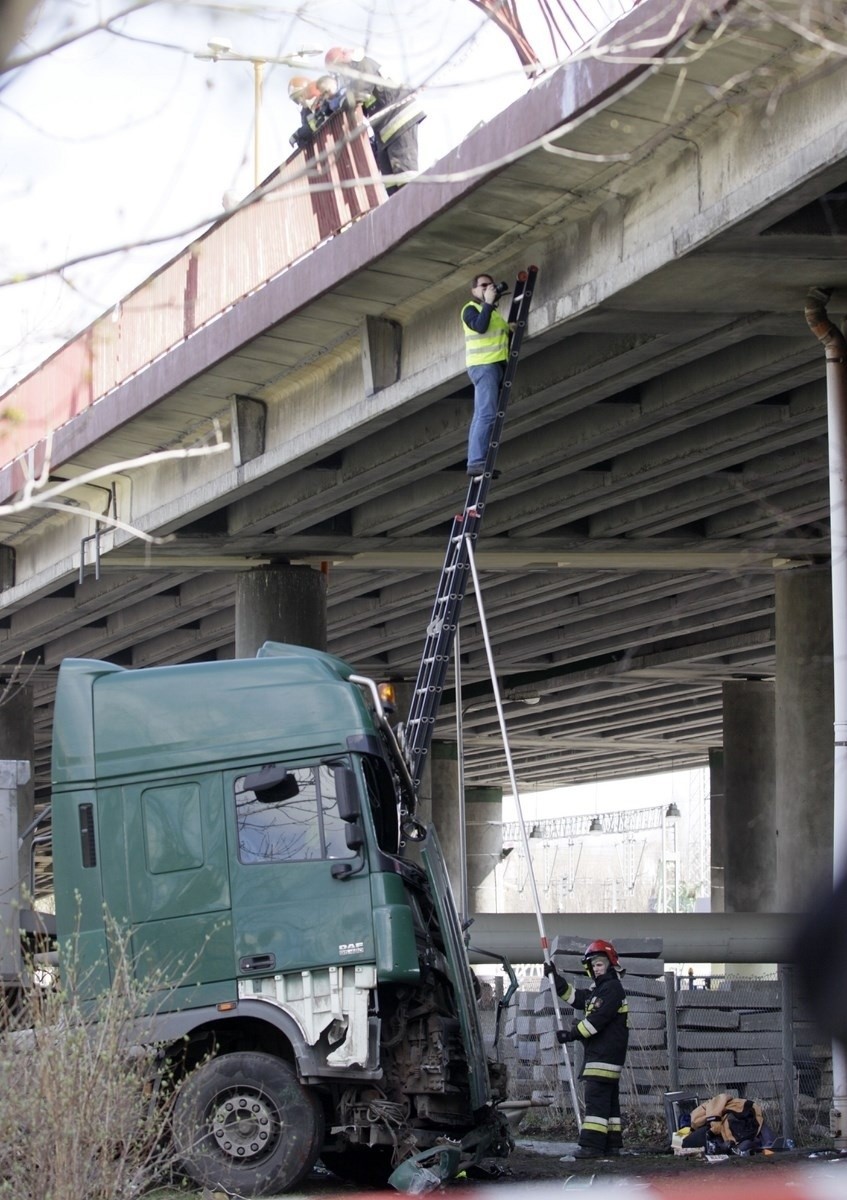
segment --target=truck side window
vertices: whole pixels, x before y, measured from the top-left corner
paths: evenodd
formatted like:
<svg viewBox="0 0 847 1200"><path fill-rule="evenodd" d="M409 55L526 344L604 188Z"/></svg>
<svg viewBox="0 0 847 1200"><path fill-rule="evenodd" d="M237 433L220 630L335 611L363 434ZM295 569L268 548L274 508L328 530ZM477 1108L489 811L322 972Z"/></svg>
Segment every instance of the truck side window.
<svg viewBox="0 0 847 1200"><path fill-rule="evenodd" d="M255 792L245 787L245 776L235 780L236 819L239 861L246 864L353 858L356 853L346 845L345 825L338 814L334 770L330 765L321 764L312 766L288 766L288 773L297 781L297 795L276 799L272 788L265 792Z"/></svg>

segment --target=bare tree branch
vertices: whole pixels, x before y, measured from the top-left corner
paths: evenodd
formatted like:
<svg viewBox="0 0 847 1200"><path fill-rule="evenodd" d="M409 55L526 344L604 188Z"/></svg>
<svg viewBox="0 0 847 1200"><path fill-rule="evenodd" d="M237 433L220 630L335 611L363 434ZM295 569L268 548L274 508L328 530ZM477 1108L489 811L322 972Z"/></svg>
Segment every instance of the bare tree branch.
<svg viewBox="0 0 847 1200"><path fill-rule="evenodd" d="M215 444L196 447L158 451L99 467L47 487L52 436L48 435L45 462L38 477L27 479L20 499L0 506L0 516L14 515L36 508L52 509L88 518L112 528L121 529L148 543L161 544L171 540L170 536L160 537L150 535L127 523L106 513L98 513L91 509L58 502L57 498L102 478L168 461L211 456L230 449L230 443L223 439L219 424L216 420L214 426Z"/></svg>
<svg viewBox="0 0 847 1200"><path fill-rule="evenodd" d="M48 46L7 60L0 68L0 76L9 72L17 70L49 55L56 51L85 39L98 32L116 32L111 28L115 22L144 8L160 3L160 0L132 0L134 1L107 19L98 22L83 29L70 32L64 37L59 39Z"/></svg>

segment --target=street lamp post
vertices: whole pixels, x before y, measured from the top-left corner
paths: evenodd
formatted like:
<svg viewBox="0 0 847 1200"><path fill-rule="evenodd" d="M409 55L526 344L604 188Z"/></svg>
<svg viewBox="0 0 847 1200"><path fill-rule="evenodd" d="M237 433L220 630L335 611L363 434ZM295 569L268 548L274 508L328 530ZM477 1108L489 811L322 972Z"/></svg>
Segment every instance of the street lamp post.
<svg viewBox="0 0 847 1200"><path fill-rule="evenodd" d="M307 57L322 54L320 48L309 46L303 47L292 54L279 57L246 55L234 51L228 39L216 38L207 42L208 50L194 53L195 58L214 62L223 61L232 61L248 63L253 69L254 123L253 151L254 165L254 188L258 188L262 178L260 158L262 102L264 67L269 64L293 67L308 67Z"/></svg>
<svg viewBox="0 0 847 1200"><path fill-rule="evenodd" d="M260 134L262 110L262 97L264 60L252 59L254 82L254 189L259 187L262 176L260 169Z"/></svg>

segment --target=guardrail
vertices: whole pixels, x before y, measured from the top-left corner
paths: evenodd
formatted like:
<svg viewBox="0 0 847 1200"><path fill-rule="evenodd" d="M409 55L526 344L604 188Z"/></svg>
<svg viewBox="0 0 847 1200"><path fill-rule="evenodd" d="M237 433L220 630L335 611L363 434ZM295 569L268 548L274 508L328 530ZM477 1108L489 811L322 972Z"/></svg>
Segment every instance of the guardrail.
<svg viewBox="0 0 847 1200"><path fill-rule="evenodd" d="M0 398L0 419L5 416L0 444L0 467L20 457L56 429L92 405L334 235L388 199L359 112L339 111L328 121L308 148L291 156L243 205L216 223L107 313L100 317Z"/></svg>

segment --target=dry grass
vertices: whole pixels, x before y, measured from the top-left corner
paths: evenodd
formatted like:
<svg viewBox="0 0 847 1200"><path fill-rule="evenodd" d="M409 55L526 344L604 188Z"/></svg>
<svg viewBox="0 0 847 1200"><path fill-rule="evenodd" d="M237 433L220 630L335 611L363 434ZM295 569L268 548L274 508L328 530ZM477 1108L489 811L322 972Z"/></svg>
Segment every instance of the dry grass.
<svg viewBox="0 0 847 1200"><path fill-rule="evenodd" d="M95 1005L81 1003L68 981L62 990L29 995L12 1023L14 1027L0 1038L0 1197L18 1200L132 1200L166 1177L172 1163L167 1134L168 1108L155 1094L156 1063L152 1054L128 1052L132 1024L144 1007L144 997L124 969L107 997Z"/></svg>

